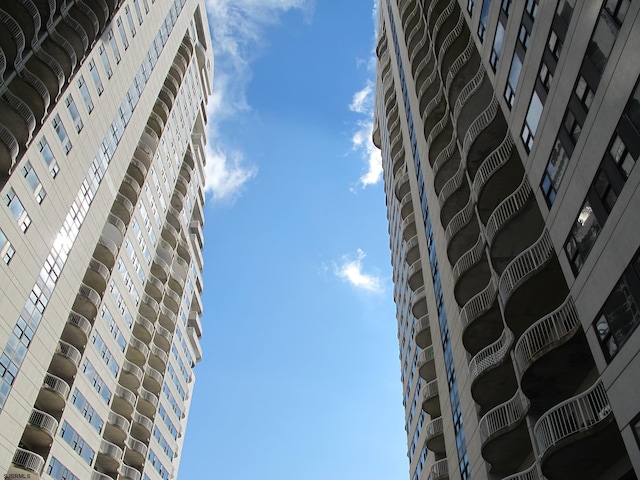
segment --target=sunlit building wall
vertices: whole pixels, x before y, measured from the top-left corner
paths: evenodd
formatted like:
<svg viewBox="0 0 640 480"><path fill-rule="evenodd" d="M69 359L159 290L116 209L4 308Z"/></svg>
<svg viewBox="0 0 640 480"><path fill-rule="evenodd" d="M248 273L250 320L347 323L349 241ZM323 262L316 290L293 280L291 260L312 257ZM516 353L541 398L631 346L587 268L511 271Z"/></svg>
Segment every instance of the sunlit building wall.
<svg viewBox="0 0 640 480"><path fill-rule="evenodd" d="M206 105L213 81L213 54L204 2L197 0L11 0L0 4L0 194L5 202L0 209L0 471L25 478L84 479L176 479L195 378L193 368L201 358L202 268Z"/></svg>
<svg viewBox="0 0 640 480"><path fill-rule="evenodd" d="M640 3L629 0L594 1L558 0L380 0L374 142L382 151L397 318L410 480L463 479L555 480L578 479L635 479L640 469L640 294L640 170L635 166L640 152L640 86Z"/></svg>

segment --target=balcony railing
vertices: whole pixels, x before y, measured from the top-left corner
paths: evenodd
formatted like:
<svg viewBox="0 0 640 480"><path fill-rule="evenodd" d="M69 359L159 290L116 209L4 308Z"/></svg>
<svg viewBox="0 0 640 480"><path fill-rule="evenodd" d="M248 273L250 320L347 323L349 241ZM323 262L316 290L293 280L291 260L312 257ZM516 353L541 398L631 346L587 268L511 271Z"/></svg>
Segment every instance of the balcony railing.
<svg viewBox="0 0 640 480"><path fill-rule="evenodd" d="M529 365L546 352L551 345L564 339L571 335L579 329L581 324L573 302L569 295L561 306L529 327L518 340L514 349L514 357L517 375L520 378Z"/></svg>
<svg viewBox="0 0 640 480"><path fill-rule="evenodd" d="M35 453L25 449L21 448L17 448L12 460L12 464L19 468L30 471L34 472L39 475L41 474L44 466L44 459L39 455Z"/></svg>
<svg viewBox="0 0 640 480"><path fill-rule="evenodd" d="M448 471L448 462L446 458L434 462L431 468L430 473L428 480L444 480L449 478Z"/></svg>
<svg viewBox="0 0 640 480"><path fill-rule="evenodd" d="M503 478L502 480L546 480L541 471L539 463L535 462L533 465L525 470Z"/></svg>
<svg viewBox="0 0 640 480"><path fill-rule="evenodd" d="M541 416L534 426L534 434L538 449L538 454L541 459L548 450L564 439L579 432L588 430L609 417L612 413L610 403L603 383L599 381L587 390L561 403Z"/></svg>
<svg viewBox="0 0 640 480"><path fill-rule="evenodd" d="M480 432L483 443L488 439L500 432L509 429L522 420L526 414L530 405L528 398L523 394L521 390L518 390L513 397L504 403L495 407L487 412L480 420L479 425Z"/></svg>
<svg viewBox="0 0 640 480"><path fill-rule="evenodd" d="M497 340L476 354L469 363L469 370L472 383L485 371L501 363L507 358L514 339L513 333L505 326L501 335Z"/></svg>

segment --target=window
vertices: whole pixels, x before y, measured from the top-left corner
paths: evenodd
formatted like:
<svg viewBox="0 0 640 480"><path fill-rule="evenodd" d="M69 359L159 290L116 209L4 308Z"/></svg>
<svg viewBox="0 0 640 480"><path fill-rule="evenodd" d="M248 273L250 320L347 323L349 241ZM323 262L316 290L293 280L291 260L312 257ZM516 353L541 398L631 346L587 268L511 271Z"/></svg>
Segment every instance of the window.
<svg viewBox="0 0 640 480"><path fill-rule="evenodd" d="M95 456L95 452L91 449L74 429L65 421L60 428L59 434L72 448L87 464L91 465Z"/></svg>
<svg viewBox="0 0 640 480"><path fill-rule="evenodd" d="M550 208L554 201L565 171L570 158L559 136L556 141L549 160L546 167L541 183L541 189L549 206Z"/></svg>
<svg viewBox="0 0 640 480"><path fill-rule="evenodd" d="M107 34L108 41L117 64L119 64L121 60L121 57L113 29L110 29Z"/></svg>
<svg viewBox="0 0 640 480"><path fill-rule="evenodd" d="M585 79L582 75L580 75L576 84L574 92L576 96L584 108L588 111L592 104L594 96L594 92L590 88Z"/></svg>
<svg viewBox="0 0 640 480"><path fill-rule="evenodd" d="M125 15L127 19L127 22L129 26L132 37L135 37L136 33L136 29L135 26L131 12L129 5L125 5Z"/></svg>
<svg viewBox="0 0 640 480"><path fill-rule="evenodd" d="M478 36L482 42L485 35L490 7L491 0L483 0L482 8L478 28Z"/></svg>
<svg viewBox="0 0 640 480"><path fill-rule="evenodd" d="M106 72L109 79L112 77L113 73L107 53L105 48L103 44L101 44L98 49L101 60L103 64L103 66Z"/></svg>
<svg viewBox="0 0 640 480"><path fill-rule="evenodd" d="M577 119L573 111L569 108L568 108L563 121L563 125L568 134L573 146L575 146L578 140L581 133L582 126L582 122Z"/></svg>
<svg viewBox="0 0 640 480"><path fill-rule="evenodd" d="M467 12L471 15L472 15L473 7L474 9L475 0L468 0L467 3Z"/></svg>
<svg viewBox="0 0 640 480"><path fill-rule="evenodd" d="M88 113L90 114L94 109L94 105L90 94L83 76L81 74L77 81L77 85L80 91L84 103Z"/></svg>
<svg viewBox="0 0 640 480"><path fill-rule="evenodd" d="M99 96L103 93L104 89L101 79L94 60L93 59L89 61L89 70L92 76L93 81L96 89Z"/></svg>
<svg viewBox="0 0 640 480"><path fill-rule="evenodd" d="M139 25L142 25L143 21L143 18L141 10L139 3L139 0L133 0L133 3L136 14L138 21Z"/></svg>
<svg viewBox="0 0 640 480"><path fill-rule="evenodd" d="M595 331L605 357L607 361L611 361L625 344L640 323L640 310L638 306L638 302L640 295L640 259L637 253L634 259L625 271L609 296L595 322Z"/></svg>
<svg viewBox="0 0 640 480"><path fill-rule="evenodd" d="M68 95L65 100L65 103L72 118L77 134L81 131L83 127L83 122L81 118L78 110L72 95Z"/></svg>
<svg viewBox="0 0 640 480"><path fill-rule="evenodd" d="M37 175L30 162L26 161L21 170L22 175L27 181L33 192L37 202L40 204L46 196L46 193Z"/></svg>
<svg viewBox="0 0 640 480"><path fill-rule="evenodd" d="M9 264L15 253L15 251L2 230L0 230L0 255L5 263L5 264Z"/></svg>
<svg viewBox="0 0 640 480"><path fill-rule="evenodd" d="M68 470L67 468L54 457L52 457L46 471L49 476L56 480L79 480L79 478Z"/></svg>
<svg viewBox="0 0 640 480"><path fill-rule="evenodd" d="M31 224L31 220L26 211L23 205L20 201L12 187L10 188L5 196L5 203L11 212L21 228L22 232L26 232Z"/></svg>
<svg viewBox="0 0 640 480"><path fill-rule="evenodd" d="M522 131L521 138L528 152L531 150L539 121L542 113L543 105L538 93L534 91L531 99Z"/></svg>
<svg viewBox="0 0 640 480"><path fill-rule="evenodd" d="M512 7L512 0L502 0L501 9L502 13L503 11L507 16L511 13Z"/></svg>
<svg viewBox="0 0 640 480"><path fill-rule="evenodd" d="M509 106L509 107L513 107L518 82L522 67L522 61L516 52L514 52L507 83L505 90L504 96Z"/></svg>
<svg viewBox="0 0 640 480"><path fill-rule="evenodd" d="M567 240L564 247L567 258L572 268L574 275L578 274L584 263L601 230L601 225L598 221L588 198L584 203L578 215Z"/></svg>
<svg viewBox="0 0 640 480"><path fill-rule="evenodd" d="M125 50L127 50L129 46L129 42L126 33L122 19L122 17L118 17L116 22L119 33Z"/></svg>
<svg viewBox="0 0 640 480"><path fill-rule="evenodd" d="M502 48L505 31L505 28L501 21L497 25L494 41L490 58L490 63L494 71L496 70L498 61L499 60Z"/></svg>
<svg viewBox="0 0 640 480"><path fill-rule="evenodd" d="M38 142L38 147L45 164L49 167L49 171L54 179L59 171L59 167L50 147L44 135Z"/></svg>
<svg viewBox="0 0 640 480"><path fill-rule="evenodd" d="M70 141L65 127L59 115L60 114L56 114L52 121L52 126L56 132L64 151L68 154L71 150L72 146Z"/></svg>

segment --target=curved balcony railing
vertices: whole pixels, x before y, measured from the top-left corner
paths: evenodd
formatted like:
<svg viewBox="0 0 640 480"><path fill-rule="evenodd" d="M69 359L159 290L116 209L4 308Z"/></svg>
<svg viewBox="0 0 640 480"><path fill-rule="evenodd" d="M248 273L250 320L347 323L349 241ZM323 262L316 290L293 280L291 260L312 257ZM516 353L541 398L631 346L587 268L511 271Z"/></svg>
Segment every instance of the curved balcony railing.
<svg viewBox="0 0 640 480"><path fill-rule="evenodd" d="M448 95L450 94L451 85L457 74L461 71L463 67L471 58L475 49L475 43L472 35L469 35L469 39L467 45L463 51L452 64L447 75L445 82L445 89ZM449 100L455 105L454 98Z"/></svg>
<svg viewBox="0 0 640 480"><path fill-rule="evenodd" d="M444 62L443 63L444 56L449 49L453 44L460 36L462 32L463 28L465 24L464 18L464 14L460 11L457 23L447 36L443 42L442 46L440 48L438 58L438 65L442 66ZM447 76L447 72L443 72L443 77Z"/></svg>
<svg viewBox="0 0 640 480"><path fill-rule="evenodd" d="M140 367L133 363L125 359L121 368L121 374L125 373L131 375L136 381L137 379L138 387L143 377L143 373Z"/></svg>
<svg viewBox="0 0 640 480"><path fill-rule="evenodd" d="M455 264L453 268L453 275L454 281L459 280L461 276L470 270L474 266L478 264L484 255L485 248L484 238L480 233L474 246L461 256L459 260Z"/></svg>
<svg viewBox="0 0 640 480"><path fill-rule="evenodd" d="M432 345L419 352L418 358L418 367L420 376L429 382L435 380L435 368L434 364L435 356Z"/></svg>
<svg viewBox="0 0 640 480"><path fill-rule="evenodd" d="M480 420L479 425L479 430L483 444L489 439L503 431L508 430L524 419L530 405L529 399L519 389L512 398L488 411Z"/></svg>
<svg viewBox="0 0 640 480"><path fill-rule="evenodd" d="M421 389L421 397L423 408L426 412L433 416L435 412L435 410L439 411L439 404L437 409L430 411L433 407L432 403L437 403L437 399L439 394L437 380L434 380L423 385Z"/></svg>
<svg viewBox="0 0 640 480"><path fill-rule="evenodd" d="M503 478L502 480L546 480L541 471L539 463L536 462L528 468L520 472L508 476Z"/></svg>
<svg viewBox="0 0 640 480"><path fill-rule="evenodd" d="M484 289L469 300L463 307L460 314L460 322L463 329L491 308L497 296L497 286L492 276Z"/></svg>
<svg viewBox="0 0 640 480"><path fill-rule="evenodd" d="M420 34L420 38L413 44L412 44L410 49L408 49L409 60L411 65L417 68L412 68L414 77L414 79L418 78L418 73L417 75L419 65L415 65L416 58L420 56L417 54L422 51L429 43L429 36L426 24L422 21L422 28L419 30ZM421 58L425 55L419 57Z"/></svg>
<svg viewBox="0 0 640 480"><path fill-rule="evenodd" d="M457 148L457 137L456 132L452 130L451 138L449 142L446 146L436 157L433 164L432 168L434 177L438 174L443 165L451 159L453 154Z"/></svg>
<svg viewBox="0 0 640 480"><path fill-rule="evenodd" d="M17 467L21 469L30 471L34 472L39 475L41 474L44 466L44 459L39 455L35 453L25 449L21 448L17 448L11 463Z"/></svg>
<svg viewBox="0 0 640 480"><path fill-rule="evenodd" d="M113 480L112 478L105 474L94 470L91 474L90 480Z"/></svg>
<svg viewBox="0 0 640 480"><path fill-rule="evenodd" d="M146 457L147 450L147 446L142 442L130 436L125 442L127 449L139 455L143 458Z"/></svg>
<svg viewBox="0 0 640 480"><path fill-rule="evenodd" d="M43 388L54 392L64 399L67 398L70 391L70 386L65 381L58 377L49 373L48 372L45 376L42 387Z"/></svg>
<svg viewBox="0 0 640 480"><path fill-rule="evenodd" d="M86 299L90 302L97 312L101 302L101 298L97 291L91 287L83 283L79 286L78 295Z"/></svg>
<svg viewBox="0 0 640 480"><path fill-rule="evenodd" d="M19 23L9 13L2 9L0 9L0 19L10 33L16 46L16 55L14 61L16 65L22 62L22 58L26 44L26 40L24 32Z"/></svg>
<svg viewBox="0 0 640 480"><path fill-rule="evenodd" d="M67 320L67 324L71 325L81 331L84 336L86 341L91 331L92 327L91 322L85 317L77 313L72 310L69 315Z"/></svg>
<svg viewBox="0 0 640 480"><path fill-rule="evenodd" d="M34 408L31 413L28 422L31 426L35 427L43 431L52 438L55 436L57 429L58 425L58 421L54 417L49 414L38 409Z"/></svg>
<svg viewBox="0 0 640 480"><path fill-rule="evenodd" d="M470 378L472 383L481 375L486 371L502 363L509 355L510 350L514 340L514 335L505 325L501 336L494 342L476 354L469 363L469 368Z"/></svg>
<svg viewBox="0 0 640 480"><path fill-rule="evenodd" d="M119 474L119 478L130 480L141 480L141 473L134 468L124 464L120 467Z"/></svg>
<svg viewBox="0 0 640 480"><path fill-rule="evenodd" d="M484 160L479 167L474 177L472 187L472 191L477 199L479 196L481 191L491 177L506 163L510 156L514 146L513 140L509 131L508 130L505 137L499 146L489 155Z"/></svg>
<svg viewBox="0 0 640 480"><path fill-rule="evenodd" d="M440 14L434 23L434 25L431 34L432 43L435 45L438 35L445 21L450 17L454 10L456 2L456 0L450 0L446 7Z"/></svg>
<svg viewBox="0 0 640 480"><path fill-rule="evenodd" d="M449 122L450 122L450 118L448 114L449 110L449 105L445 103L445 109L442 114L442 118L437 122L431 130L428 137L426 142L427 148L431 148L434 141L444 130ZM433 154L437 156L442 152L433 151Z"/></svg>
<svg viewBox="0 0 640 480"><path fill-rule="evenodd" d="M424 44L420 48L415 51L420 52L426 49L427 51L422 56L419 63L415 68L415 72L414 77L416 80L416 84L415 86L417 97L421 98L418 92L422 89L424 81L421 82L420 80L423 76L423 72L426 70L427 66L431 64L433 69L436 70L433 62L435 54L429 43L428 36L426 36L424 40ZM413 59L412 62L413 63L416 59Z"/></svg>
<svg viewBox="0 0 640 480"><path fill-rule="evenodd" d="M69 59L71 65L72 71L77 64L77 54L75 50L69 41L54 28L48 30L51 38L54 42L64 50Z"/></svg>
<svg viewBox="0 0 640 480"><path fill-rule="evenodd" d="M553 253L553 245L546 229L536 242L513 259L507 266L501 276L499 282L499 291L501 299L505 303L517 287L518 287L546 265L551 258Z"/></svg>
<svg viewBox="0 0 640 480"><path fill-rule="evenodd" d="M72 345L64 341L60 340L56 349L55 353L70 360L74 364L76 368L79 366L81 358L80 352Z"/></svg>
<svg viewBox="0 0 640 480"><path fill-rule="evenodd" d="M438 198L440 205L444 205L446 201L450 198L453 193L459 189L466 180L466 162L460 161L458 168L451 178L445 183L440 192Z"/></svg>
<svg viewBox="0 0 640 480"><path fill-rule="evenodd" d="M426 443L438 436L443 435L443 422L442 417L437 417L439 418L434 419L427 423L426 428Z"/></svg>
<svg viewBox="0 0 640 480"><path fill-rule="evenodd" d="M497 206L488 219L485 231L488 244L491 245L497 234L510 219L520 212L528 200L531 191L531 187L526 176L524 176L522 181L516 190L508 196Z"/></svg>
<svg viewBox="0 0 640 480"><path fill-rule="evenodd" d="M484 78L485 70L481 63L478 71L464 87L459 94L454 107L453 112L454 123L457 125L460 114L464 106L472 95L481 87Z"/></svg>
<svg viewBox="0 0 640 480"><path fill-rule="evenodd" d="M429 474L428 480L445 480L449 478L448 469L448 462L446 458L434 462L431 467L430 472L430 476Z"/></svg>
<svg viewBox="0 0 640 480"><path fill-rule="evenodd" d="M579 432L589 430L599 423L607 419L612 413L610 404L603 382L599 381L586 391L561 403L541 416L536 423L533 430L535 439L538 446L538 458L544 457L547 451L564 439Z"/></svg>
<svg viewBox="0 0 640 480"><path fill-rule="evenodd" d="M447 226L445 233L445 238L448 243L463 227L467 225L473 216L475 212L475 204L470 196L467 203L452 219L451 219Z"/></svg>
<svg viewBox="0 0 640 480"><path fill-rule="evenodd" d="M140 425L149 432L152 432L153 428L153 421L148 417L134 410L133 415L133 422L134 422Z"/></svg>
<svg viewBox="0 0 640 480"><path fill-rule="evenodd" d="M571 336L582 327L572 299L569 295L564 302L558 308L529 327L518 340L514 348L514 357L516 369L516 373L520 379L523 373L530 365L547 351L553 345L562 341Z"/></svg>
<svg viewBox="0 0 640 480"><path fill-rule="evenodd" d="M494 94L490 103L480 115L472 122L464 136L463 145L463 151L466 156L470 150L471 146L480 134L496 117L498 110L499 104L497 99Z"/></svg>
<svg viewBox="0 0 640 480"><path fill-rule="evenodd" d="M36 127L36 122L34 114L29 105L16 95L12 93L8 88L1 95L2 98L12 109L16 111L25 123L27 135L26 142L29 142Z"/></svg>
<svg viewBox="0 0 640 480"><path fill-rule="evenodd" d="M118 446L114 444L103 439L101 442L99 449L99 453L103 454L116 460L121 461L123 457L123 453L122 449Z"/></svg>
<svg viewBox="0 0 640 480"><path fill-rule="evenodd" d="M16 138L10 130L0 123L0 142L2 142L7 150L8 154L6 159L2 159L0 155L0 167L4 173L8 173L13 166L17 158L19 151L19 145Z"/></svg>
<svg viewBox="0 0 640 480"><path fill-rule="evenodd" d="M140 398L145 401L151 404L154 408L157 407L159 401L157 396L143 387L141 387L140 390Z"/></svg>
<svg viewBox="0 0 640 480"><path fill-rule="evenodd" d="M435 95L429 102L422 113L422 117L425 124L425 134L427 134L427 130L426 125L429 118L435 110L438 105L442 101L444 94L444 88L441 82L438 80L438 89ZM431 130L426 137L431 137ZM436 70L436 76L438 76L437 68Z"/></svg>

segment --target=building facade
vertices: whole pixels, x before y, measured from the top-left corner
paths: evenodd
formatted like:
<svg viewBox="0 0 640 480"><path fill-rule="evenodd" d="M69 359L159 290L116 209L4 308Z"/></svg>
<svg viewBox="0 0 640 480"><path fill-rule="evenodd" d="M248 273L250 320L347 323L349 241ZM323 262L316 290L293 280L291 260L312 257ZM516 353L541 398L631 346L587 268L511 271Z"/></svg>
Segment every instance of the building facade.
<svg viewBox="0 0 640 480"><path fill-rule="evenodd" d="M556 480L577 479L634 480L640 472L640 264L640 169L634 167L640 153L640 2L633 0L380 0L374 142L382 152L387 203L411 480L462 479Z"/></svg>
<svg viewBox="0 0 640 480"><path fill-rule="evenodd" d="M204 2L196 0L10 0L0 4L0 192L4 201L0 214L0 471L20 478L165 480L176 478L194 382L193 368L200 359L203 226L206 104L212 88L213 54Z"/></svg>

